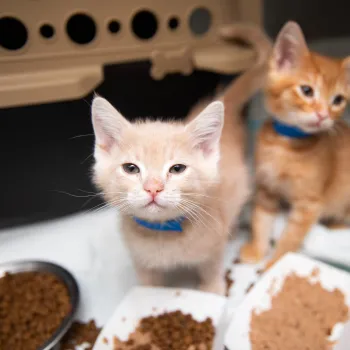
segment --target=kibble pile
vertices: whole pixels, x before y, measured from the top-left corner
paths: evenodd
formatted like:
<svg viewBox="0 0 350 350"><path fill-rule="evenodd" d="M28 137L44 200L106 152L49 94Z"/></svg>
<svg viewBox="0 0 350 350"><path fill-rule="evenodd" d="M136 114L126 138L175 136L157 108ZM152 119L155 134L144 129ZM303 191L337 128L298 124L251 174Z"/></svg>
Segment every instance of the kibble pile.
<svg viewBox="0 0 350 350"><path fill-rule="evenodd" d="M72 326L68 332L64 337L62 341L60 350L74 350L77 346L85 344L91 345L86 349L91 349L94 345L99 334L101 329L97 327L95 321L91 320L89 323L74 322Z"/></svg>
<svg viewBox="0 0 350 350"><path fill-rule="evenodd" d="M0 279L0 349L23 350L36 350L46 342L53 334L60 325L65 316L70 312L71 306L68 292L64 284L55 276L49 273L39 272L27 272L29 273L7 274Z"/></svg>
<svg viewBox="0 0 350 350"><path fill-rule="evenodd" d="M215 333L215 329L211 319L209 318L202 322L195 321L192 316L188 314L184 314L180 311L176 311L141 319L139 326L125 343L115 338L114 345L114 350L211 350Z"/></svg>

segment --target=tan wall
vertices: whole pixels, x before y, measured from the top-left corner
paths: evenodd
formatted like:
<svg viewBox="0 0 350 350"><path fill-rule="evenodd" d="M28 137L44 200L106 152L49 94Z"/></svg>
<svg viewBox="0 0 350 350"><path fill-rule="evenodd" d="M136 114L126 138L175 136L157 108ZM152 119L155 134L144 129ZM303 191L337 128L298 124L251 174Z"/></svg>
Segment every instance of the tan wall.
<svg viewBox="0 0 350 350"><path fill-rule="evenodd" d="M5 47L18 45L15 41L7 42L0 38L0 107L21 105L77 98L85 95L93 90L103 79L103 65L151 59L152 64L151 75L156 79L162 79L167 73L178 72L189 75L194 68L203 69L225 73L234 73L245 69L251 65L255 56L252 50L233 44L220 41L217 35L217 29L220 25L237 21L249 21L261 24L261 15L260 0L201 0L199 7L207 9L210 17L210 26L207 32L200 35L193 32L193 28L201 29L205 23L205 15L193 20L193 12L198 6L198 1L182 0L173 1L153 0L146 7L144 1L140 5L138 1L92 0L59 1L47 0L2 0L0 24L4 22L4 17L16 17L26 26L28 37L26 44L14 51ZM155 16L157 23L157 30L154 36L146 40L138 37L132 29L136 14L144 10L150 11ZM44 38L40 31L45 23L53 26L55 32L52 38ZM109 27L110 21L119 21L120 29L118 33L111 33ZM179 24L178 28L173 30L169 28L169 20L176 16ZM69 36L71 26L74 34L81 33L77 38ZM73 17L78 14L83 14L89 17L81 18ZM89 35L95 31L94 39L89 42ZM152 21L146 21L146 27L150 28ZM140 23L148 17L140 17ZM74 41L85 41L82 45Z"/></svg>

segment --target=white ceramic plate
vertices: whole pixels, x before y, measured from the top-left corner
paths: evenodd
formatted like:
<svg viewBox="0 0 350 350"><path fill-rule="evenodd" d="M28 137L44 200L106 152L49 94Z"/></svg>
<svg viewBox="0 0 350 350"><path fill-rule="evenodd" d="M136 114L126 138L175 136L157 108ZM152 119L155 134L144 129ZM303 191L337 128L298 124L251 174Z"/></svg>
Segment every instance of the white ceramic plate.
<svg viewBox="0 0 350 350"><path fill-rule="evenodd" d="M93 350L111 350L113 336L116 336L122 340L126 340L135 329L142 318L153 315L157 315L169 311L173 311L180 310L185 313L189 313L198 321L204 321L207 317L211 317L215 326L216 326L220 319L226 302L226 298L211 294L196 291L180 289L154 288L136 287L126 296L100 334L94 346ZM103 341L106 337L108 340L108 345Z"/></svg>
<svg viewBox="0 0 350 350"><path fill-rule="evenodd" d="M350 307L350 276L349 274L324 264L297 254L288 254L283 258L265 274L264 274L260 280L248 294L244 300L237 308L226 333L225 340L226 347L230 350L251 350L250 340L249 339L251 315L253 310L261 311L268 310L271 306L271 296L275 295L281 289L285 277L293 272L300 276L304 277L311 276L313 269L318 268L319 272L318 276L310 277L310 281L320 281L324 288L331 291L338 287L344 293L347 305ZM349 331L343 331L343 325L337 325L333 331L332 340L339 341L337 350L349 350L350 339L344 341L344 337L350 337ZM346 348L341 346L342 343L347 344Z"/></svg>

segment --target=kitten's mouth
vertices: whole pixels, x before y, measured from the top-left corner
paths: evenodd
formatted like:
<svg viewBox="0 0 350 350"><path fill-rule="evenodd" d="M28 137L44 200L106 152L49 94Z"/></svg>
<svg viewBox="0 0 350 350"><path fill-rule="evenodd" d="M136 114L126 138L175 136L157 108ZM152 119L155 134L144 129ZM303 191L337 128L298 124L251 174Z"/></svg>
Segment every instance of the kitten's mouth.
<svg viewBox="0 0 350 350"><path fill-rule="evenodd" d="M307 123L306 126L309 128L316 129L320 129L322 126L323 119L322 122L320 119L319 121Z"/></svg>
<svg viewBox="0 0 350 350"><path fill-rule="evenodd" d="M151 200L148 204L145 205L145 207L150 207L154 206L155 207L164 208L162 205L158 204L155 200Z"/></svg>
<svg viewBox="0 0 350 350"><path fill-rule="evenodd" d="M311 122L306 125L309 127L314 127L312 128L319 127L321 126L321 121L316 121L318 122Z"/></svg>

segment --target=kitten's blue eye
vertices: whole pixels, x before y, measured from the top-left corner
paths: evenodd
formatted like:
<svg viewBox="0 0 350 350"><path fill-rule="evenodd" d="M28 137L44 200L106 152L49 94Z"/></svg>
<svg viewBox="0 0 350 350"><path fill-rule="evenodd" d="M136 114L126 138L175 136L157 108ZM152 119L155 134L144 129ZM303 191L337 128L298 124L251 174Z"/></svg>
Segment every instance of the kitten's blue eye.
<svg viewBox="0 0 350 350"><path fill-rule="evenodd" d="M173 174L179 174L183 172L184 172L187 167L185 165L181 164L177 164L170 167L169 172Z"/></svg>
<svg viewBox="0 0 350 350"><path fill-rule="evenodd" d="M132 163L126 163L122 165L124 171L129 174L135 174L140 173L140 171L139 167Z"/></svg>
<svg viewBox="0 0 350 350"><path fill-rule="evenodd" d="M307 85L304 85L300 86L300 88L303 94L308 97L313 97L314 95L314 91L312 87Z"/></svg>

